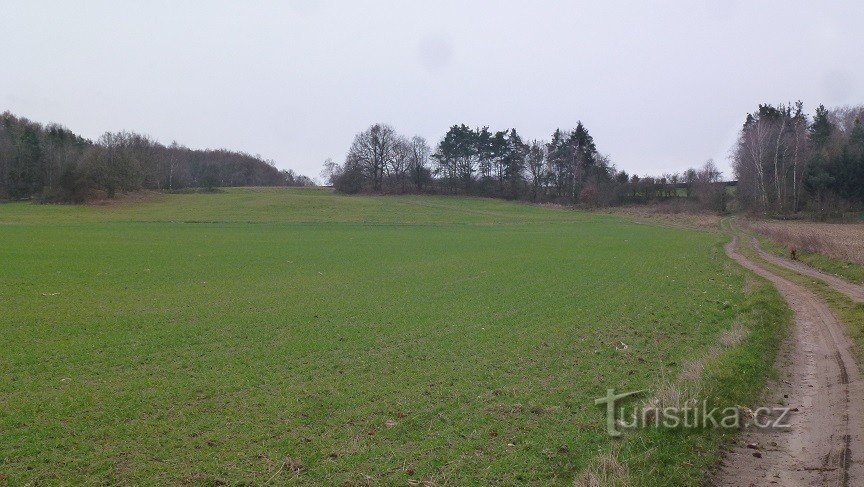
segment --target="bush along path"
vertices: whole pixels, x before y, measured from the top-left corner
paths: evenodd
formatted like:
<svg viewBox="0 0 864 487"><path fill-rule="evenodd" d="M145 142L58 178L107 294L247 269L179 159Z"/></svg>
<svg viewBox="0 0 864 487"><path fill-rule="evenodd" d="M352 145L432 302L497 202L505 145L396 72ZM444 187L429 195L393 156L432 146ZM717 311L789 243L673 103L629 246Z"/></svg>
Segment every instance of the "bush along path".
<svg viewBox="0 0 864 487"><path fill-rule="evenodd" d="M833 314L827 304L811 291L780 276L757 264L758 249L749 248L740 249L737 235L726 248L727 255L749 270L772 282L787 301L795 314L795 328L781 349L777 364L780 376L768 385L763 406L774 408L772 414L779 415L786 409L785 427L765 428L749 428L740 435L712 480L715 485L786 486L864 486L864 382L854 357L852 341L844 334L844 326Z"/></svg>

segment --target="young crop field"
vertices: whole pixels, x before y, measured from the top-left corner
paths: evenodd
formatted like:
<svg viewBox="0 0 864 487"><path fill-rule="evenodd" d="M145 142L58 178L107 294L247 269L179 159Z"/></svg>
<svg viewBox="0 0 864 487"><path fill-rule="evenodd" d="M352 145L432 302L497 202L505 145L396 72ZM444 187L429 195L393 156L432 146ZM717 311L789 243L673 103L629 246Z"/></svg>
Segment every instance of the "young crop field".
<svg viewBox="0 0 864 487"><path fill-rule="evenodd" d="M0 485L46 484L327 485L570 485L602 455L615 454L635 485L699 485L728 431L639 430L614 440L606 436L605 411L592 402L610 389L658 391L708 354L712 361L699 370L705 396L720 403L744 404L754 398L770 370L787 315L775 291L747 274L723 254L723 234L635 223L623 217L474 198L418 196L391 197L337 196L325 190L231 189L216 193L159 195L105 206L0 204ZM719 354L710 353L733 326L744 326L746 338Z"/></svg>

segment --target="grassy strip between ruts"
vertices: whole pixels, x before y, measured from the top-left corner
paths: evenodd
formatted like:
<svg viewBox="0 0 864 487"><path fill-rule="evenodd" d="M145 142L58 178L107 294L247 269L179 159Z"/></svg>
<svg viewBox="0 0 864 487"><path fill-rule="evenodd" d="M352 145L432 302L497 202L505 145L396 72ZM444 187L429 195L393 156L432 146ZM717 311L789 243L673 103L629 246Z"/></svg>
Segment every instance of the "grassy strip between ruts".
<svg viewBox="0 0 864 487"><path fill-rule="evenodd" d="M801 275L788 269L770 263L759 257L747 239L741 239L741 251L752 260L757 261L760 265L789 280L810 289L827 302L832 311L846 326L847 332L856 345L855 354L859 364L864 364L864 304L855 302L843 294L835 290L823 282L811 277ZM756 236L762 246L766 248L767 239Z"/></svg>
<svg viewBox="0 0 864 487"><path fill-rule="evenodd" d="M718 428L678 428L672 429L651 427L627 432L621 439L611 439L609 448L600 454L576 482L577 486L599 485L630 486L702 485L708 472L716 468L724 445L733 438L737 430ZM738 346L723 349L704 364L704 372L699 380L699 400L707 401L708 408L716 407L720 409L738 406L752 407L759 399L766 380L776 374L774 365L780 345L790 328L792 313L779 293L767 280L757 276L748 277L745 292L747 296L735 323L748 332Z"/></svg>
<svg viewBox="0 0 864 487"><path fill-rule="evenodd" d="M844 261L821 254L803 249L797 249L797 259L802 262L814 268L837 276L854 283L864 284L864 266L854 263ZM763 249L769 252L782 257L788 257L788 249L771 239L760 234L756 234Z"/></svg>

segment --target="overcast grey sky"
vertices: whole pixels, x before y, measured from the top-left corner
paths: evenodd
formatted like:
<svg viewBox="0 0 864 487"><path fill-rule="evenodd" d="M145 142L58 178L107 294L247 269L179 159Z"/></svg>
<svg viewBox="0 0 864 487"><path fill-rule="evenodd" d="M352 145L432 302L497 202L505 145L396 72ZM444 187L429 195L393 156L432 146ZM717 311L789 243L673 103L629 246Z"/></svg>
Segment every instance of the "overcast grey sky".
<svg viewBox="0 0 864 487"><path fill-rule="evenodd" d="M452 123L499 128L516 127L525 139L547 138L556 127L571 128L581 119L592 133L601 152L609 154L619 168L640 174L682 170L712 157L726 170L726 155L745 114L761 102L803 100L809 113L820 102L830 105L864 103L864 3L860 1L721 1L571 2L371 1L217 2L169 1L53 2L0 0L0 108L41 122L56 121L88 137L122 129L146 133L167 144L174 140L192 147L223 147L257 153L278 164L316 177L325 157L341 162L354 134L375 122L388 122L407 135L421 134L434 145Z"/></svg>

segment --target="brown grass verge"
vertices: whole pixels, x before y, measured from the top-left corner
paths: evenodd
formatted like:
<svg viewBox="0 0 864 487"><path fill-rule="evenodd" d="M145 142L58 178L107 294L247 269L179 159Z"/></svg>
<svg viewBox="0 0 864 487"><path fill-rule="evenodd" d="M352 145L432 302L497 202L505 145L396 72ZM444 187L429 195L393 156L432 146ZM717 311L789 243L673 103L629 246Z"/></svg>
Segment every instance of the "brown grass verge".
<svg viewBox="0 0 864 487"><path fill-rule="evenodd" d="M574 487L628 487L633 484L631 477L625 466L621 464L617 457L617 453L613 450L602 454L592 459L588 467L581 472L574 481Z"/></svg>
<svg viewBox="0 0 864 487"><path fill-rule="evenodd" d="M864 265L864 224L837 224L831 223L764 221L748 220L743 222L745 228L765 236L782 246L792 247L826 255L833 258Z"/></svg>
<svg viewBox="0 0 864 487"><path fill-rule="evenodd" d="M717 228L720 221L720 216L714 213L685 210L677 207L662 204L660 205L645 205L618 207L605 209L605 211L612 214L627 216L633 218L675 226L700 229Z"/></svg>
<svg viewBox="0 0 864 487"><path fill-rule="evenodd" d="M119 193L112 198L103 195L86 203L88 206L105 207L117 207L142 203L152 201L165 194L157 191L145 190L140 191L125 193Z"/></svg>

